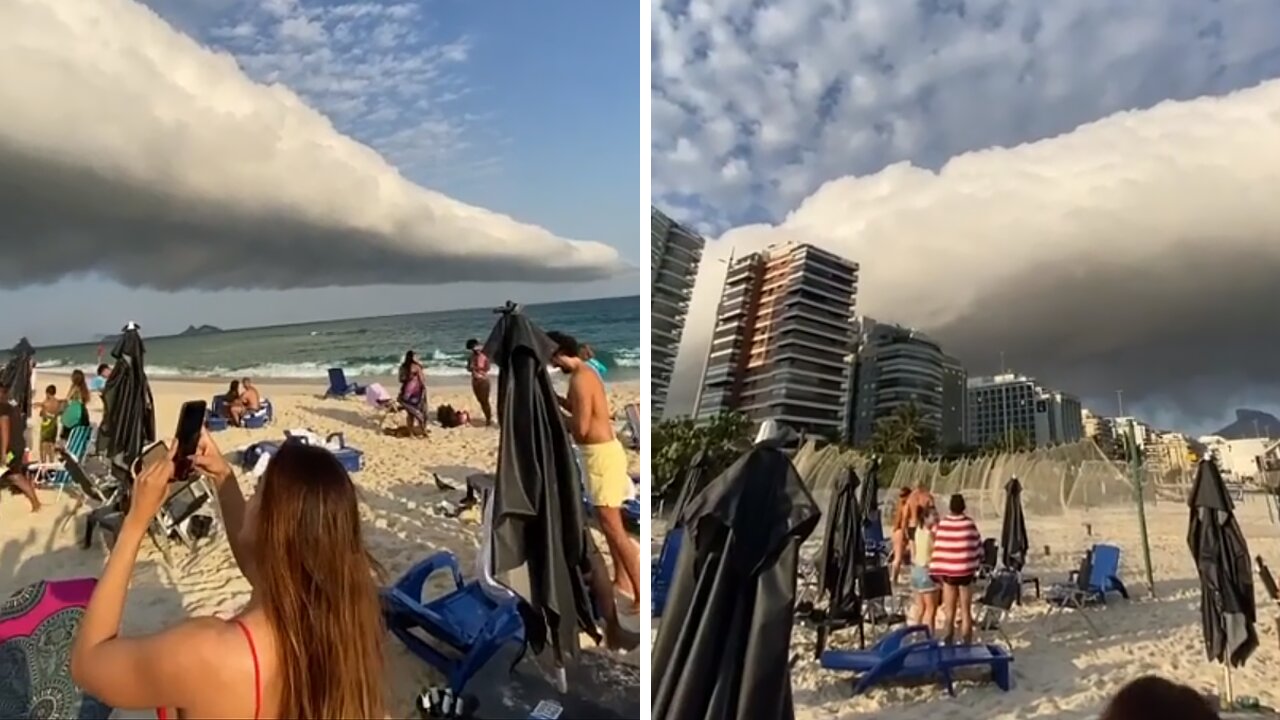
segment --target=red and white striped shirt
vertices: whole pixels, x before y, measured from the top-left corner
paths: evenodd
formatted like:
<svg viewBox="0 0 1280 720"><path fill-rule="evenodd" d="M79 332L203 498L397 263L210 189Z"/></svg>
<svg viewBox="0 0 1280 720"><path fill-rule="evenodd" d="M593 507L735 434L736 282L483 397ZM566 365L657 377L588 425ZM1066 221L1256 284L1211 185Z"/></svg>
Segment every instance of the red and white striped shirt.
<svg viewBox="0 0 1280 720"><path fill-rule="evenodd" d="M974 521L966 515L949 515L937 522L934 545L929 570L931 575L942 577L960 577L977 574L981 563L981 536Z"/></svg>

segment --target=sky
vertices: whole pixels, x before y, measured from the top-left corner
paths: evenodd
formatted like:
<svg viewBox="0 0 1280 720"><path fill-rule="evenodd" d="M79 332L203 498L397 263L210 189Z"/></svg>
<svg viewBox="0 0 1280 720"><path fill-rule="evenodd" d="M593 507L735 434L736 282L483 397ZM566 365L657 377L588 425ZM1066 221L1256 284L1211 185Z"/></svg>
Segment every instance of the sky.
<svg viewBox="0 0 1280 720"><path fill-rule="evenodd" d="M548 3L463 2L459 0L100 0L12 0L1 5L0 80L0 233L0 306L25 310L0 314L0 337L27 334L38 345L91 339L135 319L156 334L201 324L235 327L488 305L509 298L526 303L638 294L640 214L639 117L640 13L626 3L564 0Z"/></svg>
<svg viewBox="0 0 1280 720"><path fill-rule="evenodd" d="M1099 413L1115 415L1119 389L1126 409L1158 425L1205 433L1230 422L1235 407L1280 408L1280 336L1273 309L1280 303L1280 206L1273 201L1280 178L1280 82L1280 5L1262 0L1059 0L1035 2L959 1L704 0L658 3L653 14L653 196L655 205L710 237L667 407L685 412L696 391L727 256L786 241L811 242L859 262L858 312L925 330L965 363L971 375L992 373L1004 366L1078 395Z"/></svg>

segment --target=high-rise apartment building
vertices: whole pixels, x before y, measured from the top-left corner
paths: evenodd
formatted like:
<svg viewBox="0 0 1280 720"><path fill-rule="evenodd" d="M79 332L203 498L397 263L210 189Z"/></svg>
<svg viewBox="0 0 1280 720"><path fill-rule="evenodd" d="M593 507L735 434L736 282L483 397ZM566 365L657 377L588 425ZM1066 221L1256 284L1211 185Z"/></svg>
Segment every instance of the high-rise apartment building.
<svg viewBox="0 0 1280 720"><path fill-rule="evenodd" d="M914 405L921 419L922 426L932 433L942 447L962 443L964 438L965 374L959 362L943 353L938 343L922 333L902 326L878 322L865 317L860 320L846 409L845 437L857 446L871 442L877 422L892 415L905 405Z"/></svg>
<svg viewBox="0 0 1280 720"><path fill-rule="evenodd" d="M653 417L660 418L664 415L667 394L685 322L688 306L704 245L704 239L672 220L659 210L651 206L651 342L650 351L651 381L651 405Z"/></svg>
<svg viewBox="0 0 1280 720"><path fill-rule="evenodd" d="M1079 441L1083 436L1082 408L1078 399L1071 394L1042 388L1033 378L1009 373L993 376L968 379L968 444L978 446L1009 442L1016 434L1026 437L1035 446L1042 447Z"/></svg>
<svg viewBox="0 0 1280 720"><path fill-rule="evenodd" d="M858 264L806 244L785 244L739 258L730 264L718 311L697 411L698 418L706 418L725 411L742 412L754 421L772 419L798 430L833 435L842 431L849 355L852 351Z"/></svg>

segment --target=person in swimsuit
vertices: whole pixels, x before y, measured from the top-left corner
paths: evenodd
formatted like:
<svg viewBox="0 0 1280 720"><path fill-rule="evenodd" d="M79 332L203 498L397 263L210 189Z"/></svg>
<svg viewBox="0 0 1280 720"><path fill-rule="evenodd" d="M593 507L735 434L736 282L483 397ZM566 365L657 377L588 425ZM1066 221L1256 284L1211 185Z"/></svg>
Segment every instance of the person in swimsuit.
<svg viewBox="0 0 1280 720"><path fill-rule="evenodd" d="M568 413L568 427L581 452L586 473L585 484L614 562L615 586L620 593L632 599L632 613L638 612L640 607L639 576L639 548L627 532L622 515L623 503L633 495L633 485L628 472L628 458L614 431L609 403L601 378L581 357L578 342L564 333L550 332L547 336L557 345L550 362L569 377L568 396L561 399L561 405Z"/></svg>
<svg viewBox="0 0 1280 720"><path fill-rule="evenodd" d="M480 405L485 418L486 427L491 426L492 422L490 371L490 361L483 351L483 347L477 339L467 340L466 346L470 354L467 363L467 369L471 376L471 385L475 396Z"/></svg>
<svg viewBox="0 0 1280 720"><path fill-rule="evenodd" d="M240 427L245 410L240 383L237 379L230 382L228 391L224 396L224 401L222 411L225 417L231 425Z"/></svg>
<svg viewBox="0 0 1280 720"><path fill-rule="evenodd" d="M109 705L124 710L158 709L159 718L387 718L384 648L386 634L379 597L381 571L365 547L355 485L329 450L295 443L284 443L269 464L251 500L247 503L235 474L208 433L203 431L192 465L215 486L231 552L251 589L246 606L229 620L197 616L150 635L122 636L120 627L139 550L155 516L166 499L174 467L172 459L154 464L135 479L131 506L74 638L70 676L81 689Z"/></svg>
<svg viewBox="0 0 1280 720"><path fill-rule="evenodd" d="M256 412L262 408L262 399L261 394L251 380L251 378L242 378L240 398L246 413L251 413Z"/></svg>
<svg viewBox="0 0 1280 720"><path fill-rule="evenodd" d="M401 387L398 400L406 413L408 432L411 437L415 434L426 438L426 412L427 398L425 384L425 373L421 364L417 361L415 352L410 350L406 354L398 373L398 377Z"/></svg>
<svg viewBox="0 0 1280 720"><path fill-rule="evenodd" d="M61 418L62 429L59 437L64 443L69 439L72 429L90 425L88 406L91 395L84 373L80 370L74 370L71 376L71 383L64 406Z"/></svg>
<svg viewBox="0 0 1280 720"><path fill-rule="evenodd" d="M32 512L38 511L42 506L28 473L25 459L26 449L26 418L20 409L11 401L8 386L0 384L0 488L10 486L25 496L30 503Z"/></svg>
<svg viewBox="0 0 1280 720"><path fill-rule="evenodd" d="M40 462L46 464L55 462L57 458L56 452L58 437L59 419L63 409L62 402L57 396L57 385L49 385L46 389L45 397L40 407Z"/></svg>
<svg viewBox="0 0 1280 720"><path fill-rule="evenodd" d="M899 581L900 572L905 560L908 549L907 524L909 513L909 505L908 500L911 494L911 490L903 487L899 492L899 496L895 508L891 533L892 558L891 563L891 573L892 583L896 585Z"/></svg>

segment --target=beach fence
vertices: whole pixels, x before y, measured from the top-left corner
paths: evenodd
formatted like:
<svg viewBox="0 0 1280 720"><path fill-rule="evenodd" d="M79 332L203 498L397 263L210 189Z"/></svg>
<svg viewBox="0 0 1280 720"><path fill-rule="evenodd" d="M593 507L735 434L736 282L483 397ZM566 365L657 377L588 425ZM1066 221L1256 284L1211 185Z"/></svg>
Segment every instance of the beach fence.
<svg viewBox="0 0 1280 720"><path fill-rule="evenodd" d="M1003 509L1004 486L1012 476L1020 479L1025 513L1042 516L1071 515L1094 509L1133 508L1136 498L1131 473L1126 463L1106 458L1092 440L1023 452L984 455L949 461L922 458L901 460L887 483L882 477L881 512L891 513L897 489L923 487L941 499L958 492L967 498L970 514L979 519L1000 518ZM871 463L871 456L831 444L820 448L812 441L800 449L792 461L822 508L839 479L852 467L864 479ZM1144 464L1142 471L1144 501L1151 503L1185 498L1191 475Z"/></svg>

